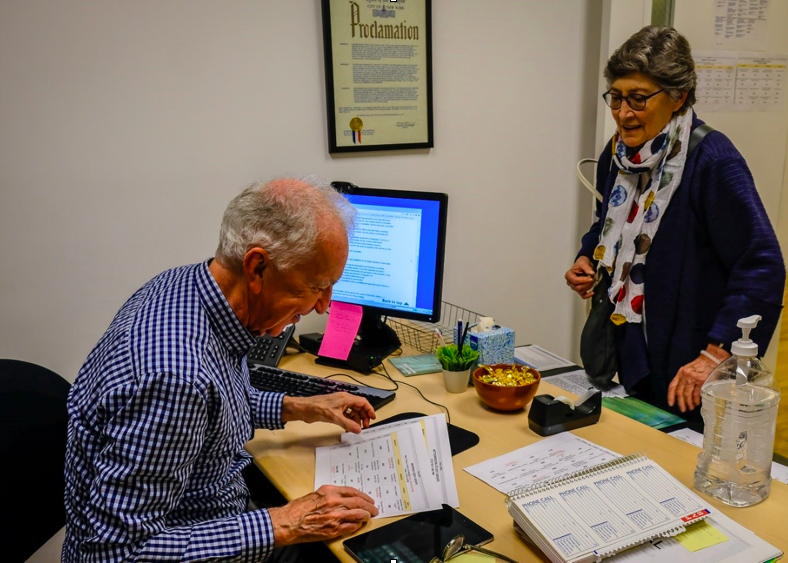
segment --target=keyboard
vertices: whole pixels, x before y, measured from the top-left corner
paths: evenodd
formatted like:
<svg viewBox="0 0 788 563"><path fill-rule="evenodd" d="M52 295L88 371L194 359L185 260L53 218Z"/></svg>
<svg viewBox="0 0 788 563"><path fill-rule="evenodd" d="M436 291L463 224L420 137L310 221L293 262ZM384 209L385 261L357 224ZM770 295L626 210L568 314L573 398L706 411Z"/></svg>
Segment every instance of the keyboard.
<svg viewBox="0 0 788 563"><path fill-rule="evenodd" d="M260 390L282 392L292 396L311 396L344 391L367 399L375 410L395 399L395 392L381 389L321 378L261 364L249 364L250 381L253 386Z"/></svg>

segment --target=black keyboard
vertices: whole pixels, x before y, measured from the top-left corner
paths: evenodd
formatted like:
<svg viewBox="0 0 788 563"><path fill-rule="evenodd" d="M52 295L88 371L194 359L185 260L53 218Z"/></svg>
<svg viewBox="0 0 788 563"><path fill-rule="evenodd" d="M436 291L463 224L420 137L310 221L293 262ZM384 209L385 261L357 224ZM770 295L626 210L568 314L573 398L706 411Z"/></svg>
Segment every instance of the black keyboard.
<svg viewBox="0 0 788 563"><path fill-rule="evenodd" d="M311 396L344 391L367 399L376 410L394 399L395 392L307 375L260 364L249 364L250 381L252 385L260 390L282 392L292 396Z"/></svg>

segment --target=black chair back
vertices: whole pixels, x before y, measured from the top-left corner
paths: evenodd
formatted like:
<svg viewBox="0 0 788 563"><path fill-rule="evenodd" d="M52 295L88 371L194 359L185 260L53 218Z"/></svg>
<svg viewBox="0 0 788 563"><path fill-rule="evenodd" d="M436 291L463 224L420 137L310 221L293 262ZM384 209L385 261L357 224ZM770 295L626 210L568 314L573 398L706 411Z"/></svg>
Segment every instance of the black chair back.
<svg viewBox="0 0 788 563"><path fill-rule="evenodd" d="M68 416L66 406L70 384L56 373L35 364L13 360L0 360L0 459L3 476L0 483L0 560L14 562L24 562L65 525L64 492L64 465Z"/></svg>

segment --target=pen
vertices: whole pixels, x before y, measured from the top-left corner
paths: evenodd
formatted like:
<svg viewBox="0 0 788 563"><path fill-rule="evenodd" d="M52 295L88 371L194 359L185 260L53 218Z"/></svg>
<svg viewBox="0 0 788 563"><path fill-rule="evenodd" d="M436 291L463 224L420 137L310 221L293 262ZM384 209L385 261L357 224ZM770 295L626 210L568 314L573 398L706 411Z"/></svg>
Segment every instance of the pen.
<svg viewBox="0 0 788 563"><path fill-rule="evenodd" d="M438 338L441 343L442 347L446 347L446 343L439 329L435 328L435 333L437 334Z"/></svg>
<svg viewBox="0 0 788 563"><path fill-rule="evenodd" d="M460 340L462 332L462 321L460 318L457 322L457 333L455 339L458 351L460 351L461 350L460 345Z"/></svg>
<svg viewBox="0 0 788 563"><path fill-rule="evenodd" d="M464 349L464 343L471 323L469 321L465 323L465 325L464 330L462 335L461 344ZM459 350L462 351L462 348Z"/></svg>

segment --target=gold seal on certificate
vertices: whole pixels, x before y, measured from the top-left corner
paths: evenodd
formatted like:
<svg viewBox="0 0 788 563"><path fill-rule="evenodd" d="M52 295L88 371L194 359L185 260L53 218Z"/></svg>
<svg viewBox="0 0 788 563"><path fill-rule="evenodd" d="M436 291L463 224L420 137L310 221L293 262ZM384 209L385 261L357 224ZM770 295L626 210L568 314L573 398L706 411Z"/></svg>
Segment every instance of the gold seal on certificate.
<svg viewBox="0 0 788 563"><path fill-rule="evenodd" d="M353 117L350 121L349 125L351 129L353 137L353 143L356 144L356 143L361 144L361 131L363 127L363 121L358 117Z"/></svg>

